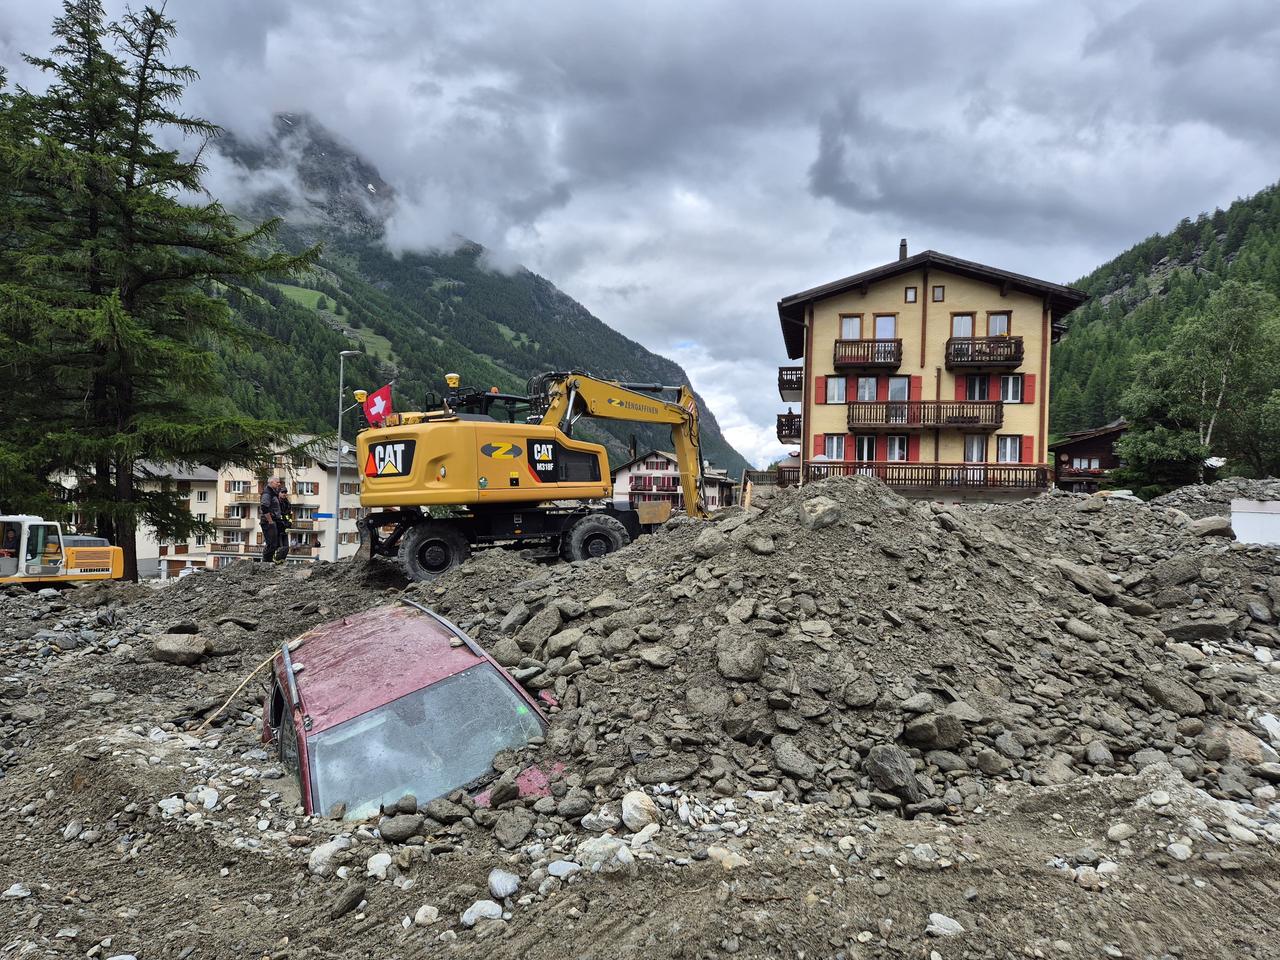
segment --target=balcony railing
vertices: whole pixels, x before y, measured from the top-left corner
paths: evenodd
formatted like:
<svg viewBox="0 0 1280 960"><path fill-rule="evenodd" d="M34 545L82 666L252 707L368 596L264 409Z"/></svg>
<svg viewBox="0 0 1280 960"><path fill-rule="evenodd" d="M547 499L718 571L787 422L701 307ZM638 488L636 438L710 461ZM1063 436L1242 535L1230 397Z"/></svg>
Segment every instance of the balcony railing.
<svg viewBox="0 0 1280 960"><path fill-rule="evenodd" d="M900 339L860 339L856 340L835 340L833 362L836 369L849 368L896 368L901 364L902 354L902 343Z"/></svg>
<svg viewBox="0 0 1280 960"><path fill-rule="evenodd" d="M798 485L800 474L800 469L798 465L793 467L777 467L778 485L784 487Z"/></svg>
<svg viewBox="0 0 1280 960"><path fill-rule="evenodd" d="M806 467L806 478L810 482L836 476L862 475L875 477L893 487L921 488L1047 489L1051 472L1044 465L1016 464L963 464L842 461L810 463Z"/></svg>
<svg viewBox="0 0 1280 960"><path fill-rule="evenodd" d="M889 427L907 428L948 427L984 430L999 428L1003 422L1003 403L999 401L874 401L849 403L848 424L850 429Z"/></svg>
<svg viewBox="0 0 1280 960"><path fill-rule="evenodd" d="M215 517L211 522L215 528L222 529L240 529L248 523L253 523L252 519L247 517Z"/></svg>
<svg viewBox="0 0 1280 960"><path fill-rule="evenodd" d="M777 419L777 435L779 442L786 444L792 444L801 442L801 414L778 414Z"/></svg>
<svg viewBox="0 0 1280 960"><path fill-rule="evenodd" d="M261 498L261 493L250 490L248 491L238 491L233 493L235 502L259 502Z"/></svg>
<svg viewBox="0 0 1280 960"><path fill-rule="evenodd" d="M1067 467L1059 467L1056 472L1058 478L1086 479L1090 478L1097 479L1105 478L1110 472L1110 468L1089 468Z"/></svg>
<svg viewBox="0 0 1280 960"><path fill-rule="evenodd" d="M242 553L246 545L241 543L228 543L212 542L209 547L210 552L221 553Z"/></svg>
<svg viewBox="0 0 1280 960"><path fill-rule="evenodd" d="M800 399L803 388L803 367L778 367L778 387L781 399L790 402L795 402Z"/></svg>
<svg viewBox="0 0 1280 960"><path fill-rule="evenodd" d="M947 368L960 367L1015 367L1021 364L1024 358L1023 337L1003 336L980 338L951 338L947 341L945 359Z"/></svg>

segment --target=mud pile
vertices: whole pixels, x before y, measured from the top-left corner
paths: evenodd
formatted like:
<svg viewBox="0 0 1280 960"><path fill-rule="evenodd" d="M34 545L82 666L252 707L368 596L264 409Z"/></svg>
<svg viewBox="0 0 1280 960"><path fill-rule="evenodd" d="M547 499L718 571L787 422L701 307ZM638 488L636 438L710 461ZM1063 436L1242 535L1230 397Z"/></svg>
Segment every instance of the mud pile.
<svg viewBox="0 0 1280 960"><path fill-rule="evenodd" d="M104 585L60 595L0 594L0 737L5 775L0 785L0 921L14 954L167 957L649 956L996 957L1025 956L1276 956L1280 940L1265 912L1280 893L1280 719L1280 571L1275 550L1236 544L1220 520L1195 520L1187 511L1099 497L1056 496L992 507L946 507L905 500L870 478L843 478L779 493L705 523L678 520L604 561L551 566L492 550L432 583L407 585L391 565L338 564L283 571L247 563L159 588ZM546 742L494 761L502 771L534 763L554 772L550 795L478 808L468 795L423 799L362 824L302 816L277 756L260 741L261 685L252 681L221 715L212 713L279 644L311 626L403 595L437 609L469 631L526 686L556 698Z"/></svg>
<svg viewBox="0 0 1280 960"><path fill-rule="evenodd" d="M1154 499L1152 504L1176 508L1196 518L1214 515L1230 517L1232 500L1237 498L1267 501L1280 500L1280 479L1255 480L1237 477L1223 479L1210 484L1196 484L1177 489Z"/></svg>

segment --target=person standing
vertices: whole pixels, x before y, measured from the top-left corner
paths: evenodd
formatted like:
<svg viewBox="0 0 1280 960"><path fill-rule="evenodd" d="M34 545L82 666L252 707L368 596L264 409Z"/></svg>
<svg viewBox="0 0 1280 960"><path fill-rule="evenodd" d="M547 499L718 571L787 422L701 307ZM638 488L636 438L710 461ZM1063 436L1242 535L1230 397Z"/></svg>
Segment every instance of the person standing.
<svg viewBox="0 0 1280 960"><path fill-rule="evenodd" d="M283 480L277 478L278 488L277 502L280 508L280 517L277 524L278 548L273 561L282 564L288 557L290 545L289 531L293 522L291 503L288 496L287 487Z"/></svg>
<svg viewBox="0 0 1280 960"><path fill-rule="evenodd" d="M280 506L279 493L280 481L273 476L266 483L260 501L260 523L264 540L263 562L272 562L278 549L282 515Z"/></svg>

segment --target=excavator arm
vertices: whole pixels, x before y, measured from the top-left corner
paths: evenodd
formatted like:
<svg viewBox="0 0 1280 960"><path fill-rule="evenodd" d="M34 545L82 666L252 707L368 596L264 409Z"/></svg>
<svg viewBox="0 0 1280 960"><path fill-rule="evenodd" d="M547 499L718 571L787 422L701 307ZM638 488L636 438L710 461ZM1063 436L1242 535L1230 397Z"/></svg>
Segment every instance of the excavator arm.
<svg viewBox="0 0 1280 960"><path fill-rule="evenodd" d="M543 425L557 426L566 433L571 433L572 424L582 416L601 419L670 425L687 515L701 519L707 516L703 492L703 479L696 398L689 386L668 387L657 384L635 384L601 380L584 373L572 372L552 375L542 379L546 408L541 421ZM675 401L664 400L656 394L672 390L678 395Z"/></svg>

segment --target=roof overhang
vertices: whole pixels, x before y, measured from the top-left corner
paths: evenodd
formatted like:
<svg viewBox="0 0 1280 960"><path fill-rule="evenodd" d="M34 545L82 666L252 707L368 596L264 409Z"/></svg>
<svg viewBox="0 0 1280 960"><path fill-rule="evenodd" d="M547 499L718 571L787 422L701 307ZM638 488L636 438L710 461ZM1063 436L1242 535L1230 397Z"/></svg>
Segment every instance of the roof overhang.
<svg viewBox="0 0 1280 960"><path fill-rule="evenodd" d="M1050 315L1053 340L1057 341L1065 331L1063 320L1068 314L1089 299L1087 294L1077 289L950 256L930 249L919 254L785 297L778 301L778 313L788 357L796 360L804 355L804 326L808 308L816 302L854 290L866 291L872 284L906 273L931 268L993 284L1005 291L1012 290L1043 298Z"/></svg>

